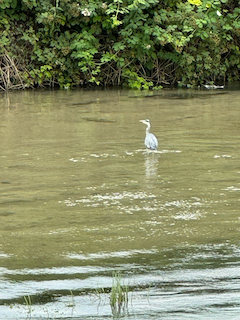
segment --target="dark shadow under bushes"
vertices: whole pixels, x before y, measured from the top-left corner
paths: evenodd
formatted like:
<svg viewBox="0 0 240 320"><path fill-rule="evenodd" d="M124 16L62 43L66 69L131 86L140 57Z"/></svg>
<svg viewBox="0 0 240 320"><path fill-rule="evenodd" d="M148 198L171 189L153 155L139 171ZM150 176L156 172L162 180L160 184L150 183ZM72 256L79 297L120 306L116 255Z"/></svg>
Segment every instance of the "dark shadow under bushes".
<svg viewBox="0 0 240 320"><path fill-rule="evenodd" d="M24 89L26 86L24 79L22 76L23 68L19 63L17 59L11 58L9 54L5 52L5 53L1 54L0 57L0 89L6 91L6 90L19 89Z"/></svg>

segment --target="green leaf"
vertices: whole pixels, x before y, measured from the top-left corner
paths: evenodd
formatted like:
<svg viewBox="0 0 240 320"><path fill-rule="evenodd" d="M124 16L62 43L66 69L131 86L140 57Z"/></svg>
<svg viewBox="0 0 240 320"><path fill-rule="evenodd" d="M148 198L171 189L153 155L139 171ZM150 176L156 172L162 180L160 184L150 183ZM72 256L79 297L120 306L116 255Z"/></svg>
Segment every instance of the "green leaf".
<svg viewBox="0 0 240 320"><path fill-rule="evenodd" d="M126 45L121 42L118 42L114 44L113 47L115 51L117 51L124 50L126 47Z"/></svg>

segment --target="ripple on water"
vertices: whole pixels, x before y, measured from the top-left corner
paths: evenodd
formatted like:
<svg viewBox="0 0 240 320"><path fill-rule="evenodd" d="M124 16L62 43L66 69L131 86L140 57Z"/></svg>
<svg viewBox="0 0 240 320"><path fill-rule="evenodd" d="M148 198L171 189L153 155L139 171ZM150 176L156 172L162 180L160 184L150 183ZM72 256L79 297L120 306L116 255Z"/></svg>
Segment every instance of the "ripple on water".
<svg viewBox="0 0 240 320"><path fill-rule="evenodd" d="M181 220L196 220L204 216L205 216L206 212L205 211L201 206L206 205L203 200L194 197L189 200L180 200L168 202L166 202L164 206L166 210L173 211L174 211L174 219Z"/></svg>
<svg viewBox="0 0 240 320"><path fill-rule="evenodd" d="M121 158L132 157L136 154L140 153L154 153L158 154L175 153L180 153L183 151L179 150L150 150L150 151L146 149L137 149L139 150L131 151L126 151L122 153L94 153L88 154L84 157L69 157L69 161L74 163L81 162L86 162L94 158L99 159L99 161L104 158Z"/></svg>
<svg viewBox="0 0 240 320"><path fill-rule="evenodd" d="M95 153L87 154L86 156L82 157L69 157L69 161L74 163L81 162L87 162L91 159L95 159L93 158L99 159L99 161L104 158L123 158L131 156L131 157L134 156L135 152L129 151L125 151L125 152L121 154L115 153L109 154L111 153Z"/></svg>
<svg viewBox="0 0 240 320"><path fill-rule="evenodd" d="M74 200L70 198L63 201L59 201L59 203L63 203L67 205L68 206L74 206L81 203L93 206L97 203L102 203L107 206L108 202L106 201L110 201L112 205L120 203L121 200L125 200L126 199L130 201L135 200L152 199L157 197L153 194L144 192L139 192L133 193L125 191L121 193L120 192L101 194L91 195L88 197L84 197L81 199Z"/></svg>
<svg viewBox="0 0 240 320"><path fill-rule="evenodd" d="M88 260L98 260L112 258L128 258L143 254L155 254L159 251L156 249L152 249L148 250L146 249L142 249L140 250L130 250L124 251L126 250L121 251L107 252L100 252L88 254L83 254L69 253L64 256L68 259Z"/></svg>
<svg viewBox="0 0 240 320"><path fill-rule="evenodd" d="M238 191L240 191L240 187L232 186L230 186L224 189L221 190L223 190L231 192Z"/></svg>
<svg viewBox="0 0 240 320"><path fill-rule="evenodd" d="M164 215L164 213L176 220L198 220L206 215L206 207L208 206L208 202L203 199L192 197L189 199L180 200L164 201L153 193L145 192L146 191L133 192L123 191L125 192L120 192L96 194L87 196L80 199L71 199L71 198L58 202L64 204L69 207L80 206L82 205L87 208L111 208L115 209L117 213L133 214L139 212L156 213L159 217Z"/></svg>

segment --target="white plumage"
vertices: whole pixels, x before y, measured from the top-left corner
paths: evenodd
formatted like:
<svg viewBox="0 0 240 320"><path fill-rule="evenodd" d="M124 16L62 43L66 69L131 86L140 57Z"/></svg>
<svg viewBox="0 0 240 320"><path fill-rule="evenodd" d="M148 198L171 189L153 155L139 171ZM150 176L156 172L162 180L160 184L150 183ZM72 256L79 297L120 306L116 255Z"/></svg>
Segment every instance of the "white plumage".
<svg viewBox="0 0 240 320"><path fill-rule="evenodd" d="M151 150L157 150L158 146L158 141L154 134L150 133L150 129L151 125L150 124L150 120L148 119L144 120L141 120L139 121L147 125L146 131L145 144L146 147Z"/></svg>

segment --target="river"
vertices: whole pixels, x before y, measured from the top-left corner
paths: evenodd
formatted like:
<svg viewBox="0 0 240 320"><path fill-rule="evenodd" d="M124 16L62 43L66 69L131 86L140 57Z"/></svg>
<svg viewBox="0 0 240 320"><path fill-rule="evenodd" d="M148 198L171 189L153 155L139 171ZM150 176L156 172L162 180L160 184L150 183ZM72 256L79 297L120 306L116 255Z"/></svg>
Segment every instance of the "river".
<svg viewBox="0 0 240 320"><path fill-rule="evenodd" d="M122 286L128 287L128 301L119 313L125 319L163 319L172 320L201 319L234 320L240 318L240 106L240 90L164 90L157 92L139 92L123 90L81 90L51 91L45 90L2 93L0 101L0 186L1 190L0 207L0 319L95 319L110 319L116 316L110 306L111 289L115 278L119 275ZM157 136L159 143L158 152L147 152L144 145L146 126L138 121L147 118L151 120L151 131Z"/></svg>

